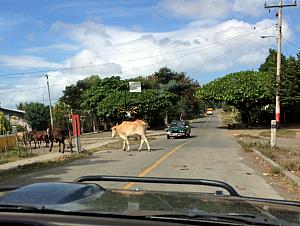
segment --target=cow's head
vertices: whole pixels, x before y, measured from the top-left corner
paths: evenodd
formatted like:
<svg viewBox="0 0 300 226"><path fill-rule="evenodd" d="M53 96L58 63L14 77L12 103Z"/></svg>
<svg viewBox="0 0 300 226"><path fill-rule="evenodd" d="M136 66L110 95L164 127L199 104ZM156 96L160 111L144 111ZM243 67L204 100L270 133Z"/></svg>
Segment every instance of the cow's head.
<svg viewBox="0 0 300 226"><path fill-rule="evenodd" d="M112 129L112 138L116 136L117 134L116 126L113 126Z"/></svg>

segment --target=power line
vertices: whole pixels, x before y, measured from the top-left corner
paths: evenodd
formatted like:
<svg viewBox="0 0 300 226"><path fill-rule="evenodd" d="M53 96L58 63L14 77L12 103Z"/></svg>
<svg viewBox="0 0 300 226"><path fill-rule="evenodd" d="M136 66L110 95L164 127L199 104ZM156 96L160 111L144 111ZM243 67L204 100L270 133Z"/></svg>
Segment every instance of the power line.
<svg viewBox="0 0 300 226"><path fill-rule="evenodd" d="M133 71L143 68L151 67L156 65L165 64L166 62L170 62L190 55L209 50L211 48L205 48L207 49L202 49L198 51L195 51L191 52L168 59L163 62L160 62L142 66L137 68L134 68L117 73L114 74L122 74ZM246 35L245 33L243 36L240 36L232 38L228 40L228 39L213 43L212 44L206 46L221 46L228 41L239 39ZM48 86L40 86L42 87L37 87L28 89L16 90L8 92L2 92L5 93L11 93L24 92L39 89L45 88ZM223 55L230 51L234 51L232 50L236 48L234 48L222 54ZM136 59L131 59L131 61L134 60L143 59L145 58L140 58ZM187 50L199 49L197 48L191 48ZM62 84L55 84L51 86L55 86L60 85ZM178 51L181 52L187 51L186 49L183 51ZM155 56L149 56L152 57L157 57ZM41 75L38 76L41 77ZM147 58L149 57L144 57Z"/></svg>
<svg viewBox="0 0 300 226"><path fill-rule="evenodd" d="M291 45L295 47L299 50L300 50L300 47L295 44L287 39L286 38L282 38L289 43Z"/></svg>
<svg viewBox="0 0 300 226"><path fill-rule="evenodd" d="M122 74L133 71L143 68L151 67L156 65L165 64L166 62L170 62L178 59L184 57L194 54L199 53L199 51L195 52L189 53L183 55L177 56L173 58L165 60L164 62L155 63L147 65L142 66L140 67L127 70L120 73L114 73L117 74ZM40 89L47 88L47 86L39 86L41 87L30 88L26 89L16 90L5 92L0 92L0 94L5 93L5 94L12 93L25 92ZM220 58L219 57L224 55L232 51L237 48L238 48L238 46L235 48L230 49L222 54L218 55L216 58ZM58 83L51 85L51 87L56 86L62 85L61 83ZM210 58L207 60L211 60L215 58L213 57L214 58ZM208 50L207 48L206 50Z"/></svg>
<svg viewBox="0 0 300 226"><path fill-rule="evenodd" d="M12 93L25 92L35 90L46 88L48 87L46 86L41 86L37 87L31 88L16 90L10 91L6 91L0 92L0 94L7 94ZM56 84L51 85L51 87L56 86L63 85L58 83Z"/></svg>
<svg viewBox="0 0 300 226"><path fill-rule="evenodd" d="M9 76L16 75L25 75L38 73L42 74L43 73L44 74L50 71L61 71L70 70L87 68L92 67L108 65L113 64L115 63L111 62L110 63L106 63L100 64L89 65L74 67L69 67L53 69L43 70L27 72L11 73L4 74L0 74L0 77L3 77L8 78ZM209 44L196 47L189 48L187 49L179 50L175 52L171 52L165 53L165 55L174 54L180 52L188 51L190 50L202 48L208 46L213 46L219 43L223 43L229 41L235 40L253 33L254 34L259 31L263 31L264 30L269 29L275 25L271 25L273 26L263 28L259 30L257 30L250 32L245 33L242 35L226 39L213 42ZM131 59L124 61L127 62L134 61L143 59L156 57L162 55L154 55L156 56L151 56L140 58ZM43 77L40 75L38 76L31 76L34 77Z"/></svg>

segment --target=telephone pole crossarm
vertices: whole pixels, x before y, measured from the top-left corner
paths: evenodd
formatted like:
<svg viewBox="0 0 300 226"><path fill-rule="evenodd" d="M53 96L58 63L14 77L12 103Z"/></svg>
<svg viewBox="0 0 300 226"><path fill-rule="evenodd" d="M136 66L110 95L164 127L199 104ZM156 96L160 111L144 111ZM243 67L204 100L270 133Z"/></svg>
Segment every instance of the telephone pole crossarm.
<svg viewBox="0 0 300 226"><path fill-rule="evenodd" d="M293 4L288 4L274 5L270 5L268 6L265 2L265 6L264 7L268 9L273 8L277 8L292 7L297 6L297 2L295 0Z"/></svg>

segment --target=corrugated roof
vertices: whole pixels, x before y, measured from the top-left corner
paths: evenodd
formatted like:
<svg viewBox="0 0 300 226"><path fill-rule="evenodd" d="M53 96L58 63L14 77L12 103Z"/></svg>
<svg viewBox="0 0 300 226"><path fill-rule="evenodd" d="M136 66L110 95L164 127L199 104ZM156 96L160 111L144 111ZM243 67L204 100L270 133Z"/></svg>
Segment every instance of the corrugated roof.
<svg viewBox="0 0 300 226"><path fill-rule="evenodd" d="M21 113L25 114L26 112L22 110L14 109L12 109L0 107L0 111L3 110L14 112Z"/></svg>

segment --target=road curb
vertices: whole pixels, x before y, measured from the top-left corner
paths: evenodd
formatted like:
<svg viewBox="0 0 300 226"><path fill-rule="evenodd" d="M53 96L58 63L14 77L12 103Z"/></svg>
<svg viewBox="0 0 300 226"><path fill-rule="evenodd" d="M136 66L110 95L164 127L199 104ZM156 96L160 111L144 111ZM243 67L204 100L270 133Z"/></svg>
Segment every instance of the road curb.
<svg viewBox="0 0 300 226"><path fill-rule="evenodd" d="M273 167L278 168L280 169L283 174L287 177L289 181L295 184L299 187L300 187L300 178L289 171L285 170L282 166L277 163L263 154L259 151L255 149L253 149L254 152L263 159L270 165Z"/></svg>

